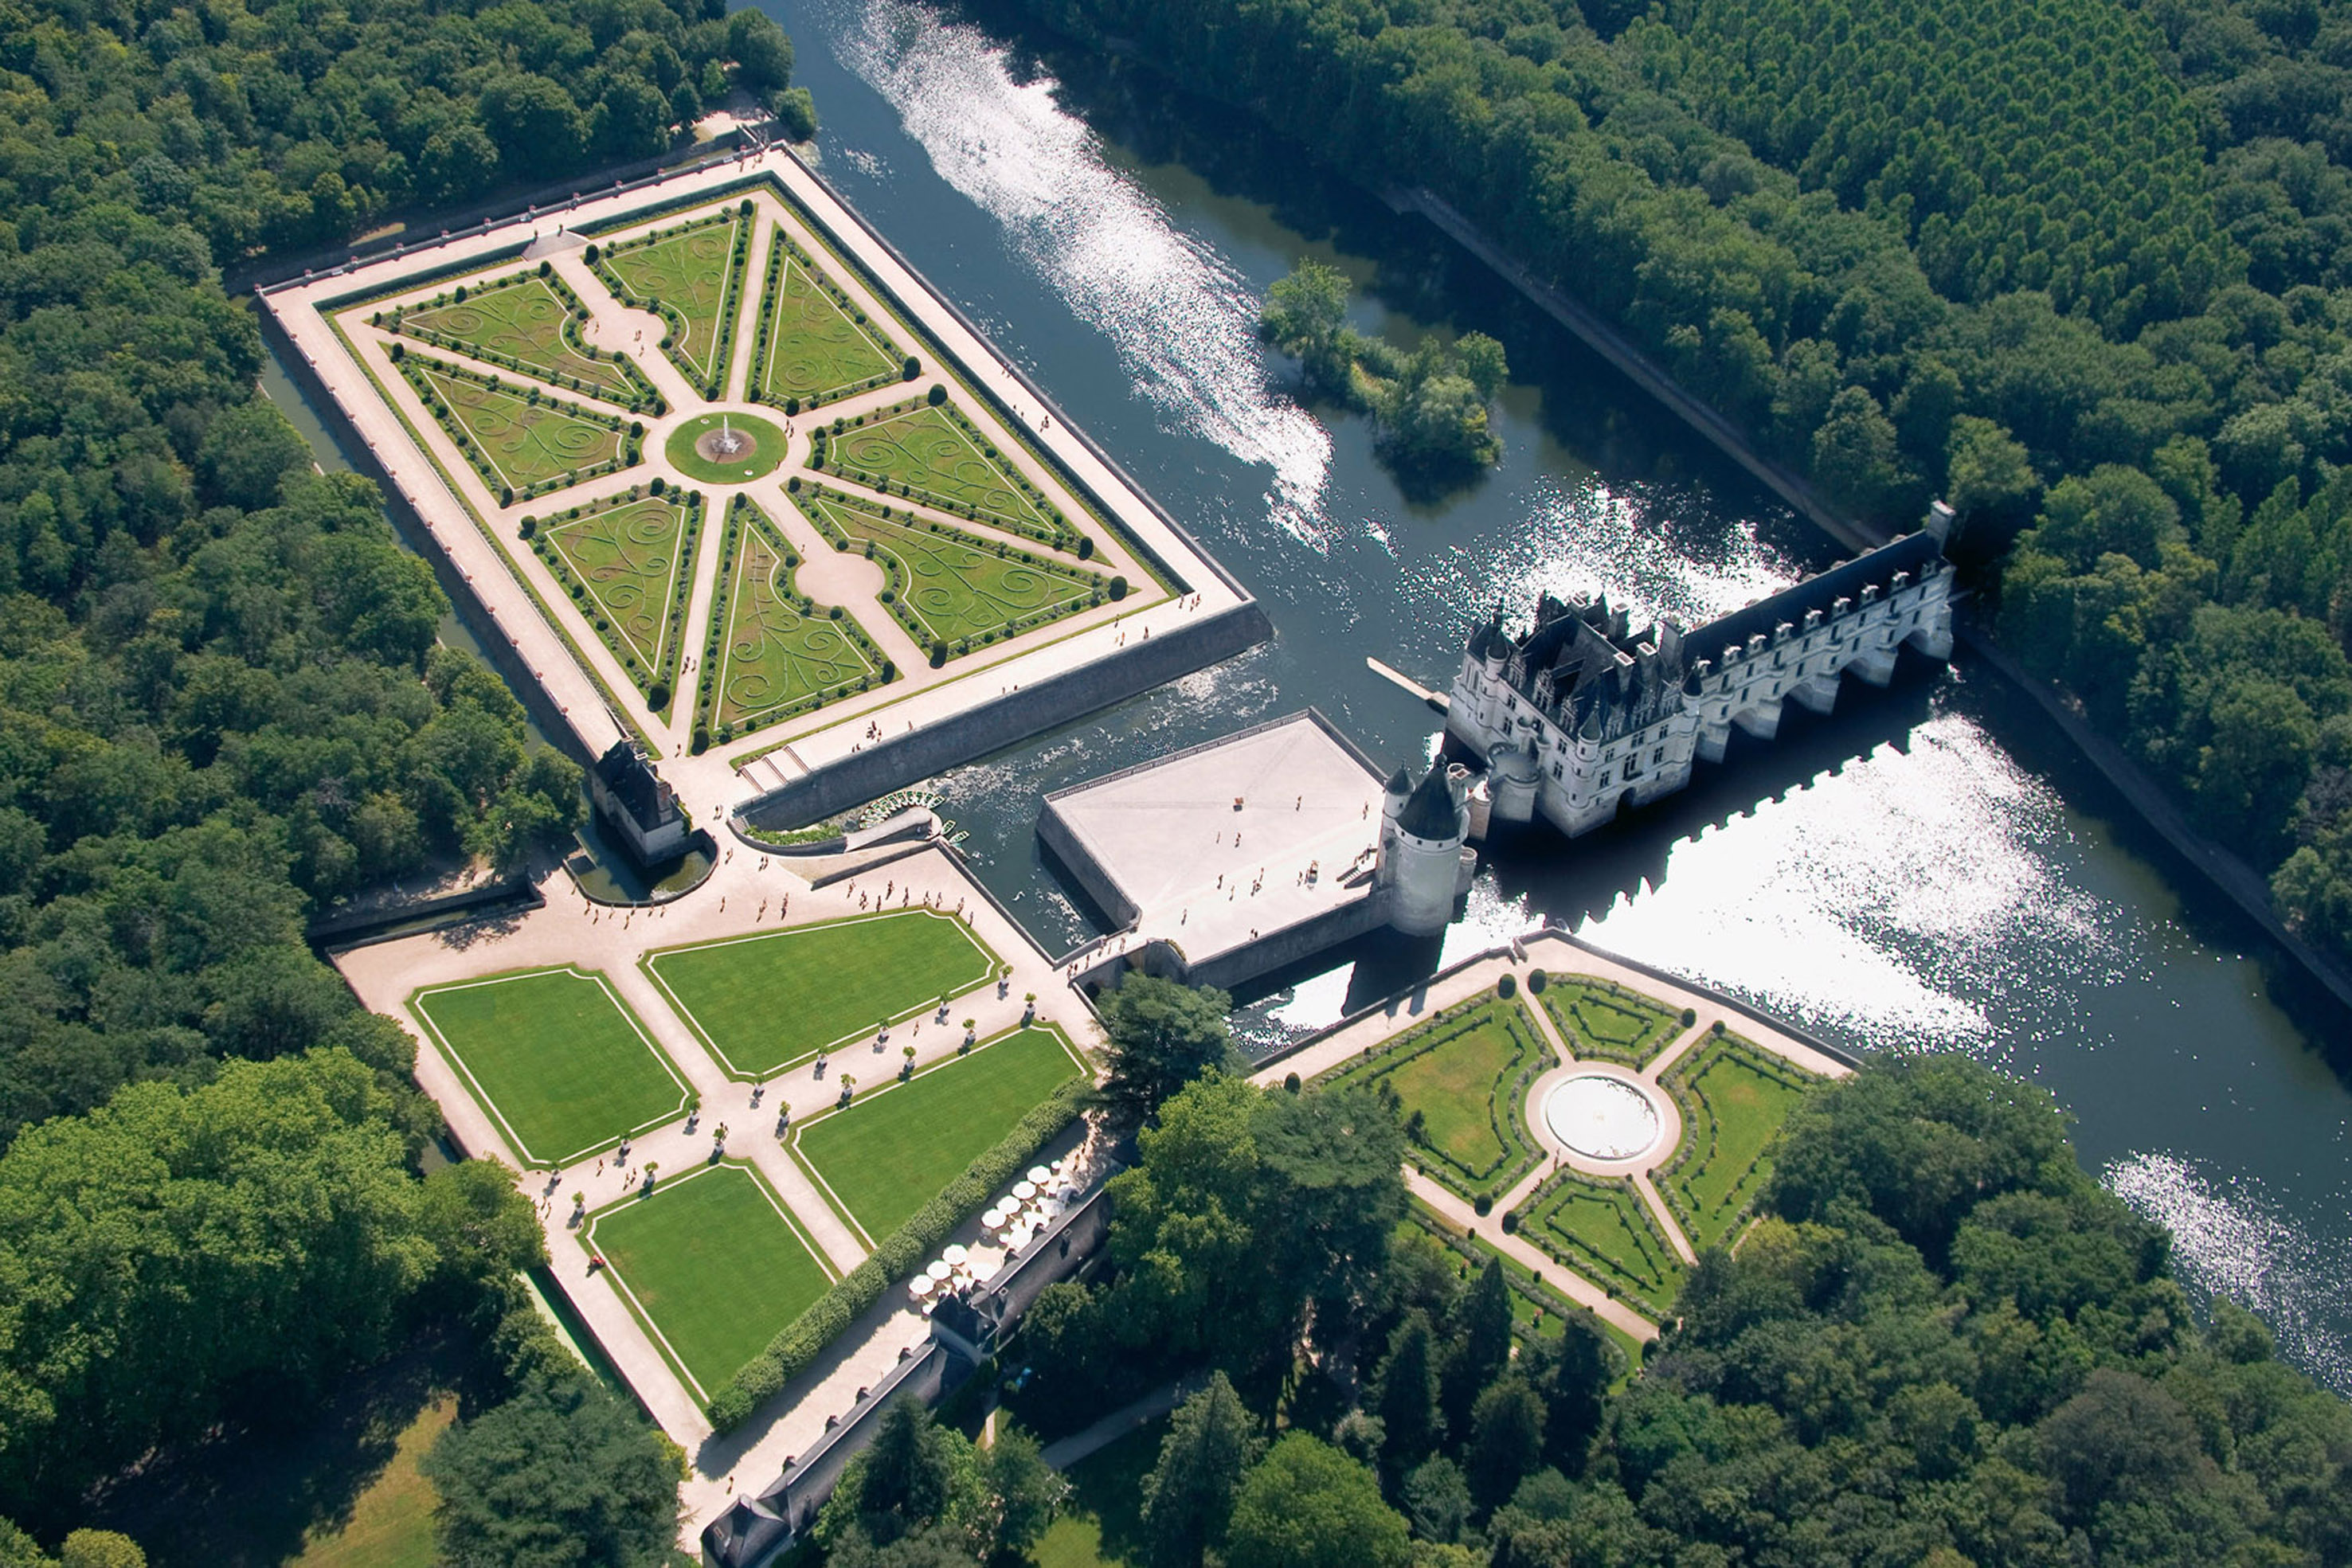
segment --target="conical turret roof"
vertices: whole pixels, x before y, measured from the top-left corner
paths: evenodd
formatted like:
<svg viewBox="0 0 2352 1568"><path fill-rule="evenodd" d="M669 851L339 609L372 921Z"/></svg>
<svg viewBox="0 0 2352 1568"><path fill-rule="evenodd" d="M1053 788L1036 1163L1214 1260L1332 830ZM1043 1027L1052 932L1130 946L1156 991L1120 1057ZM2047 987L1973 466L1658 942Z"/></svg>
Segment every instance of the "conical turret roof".
<svg viewBox="0 0 2352 1568"><path fill-rule="evenodd" d="M1400 765L1392 773L1386 784L1386 792L1392 795L1408 795L1412 789L1412 781L1405 768Z"/></svg>
<svg viewBox="0 0 2352 1568"><path fill-rule="evenodd" d="M1417 838L1440 841L1458 837L1463 830L1462 815L1447 782L1445 760L1442 758L1434 761L1401 811L1398 820L1398 830Z"/></svg>

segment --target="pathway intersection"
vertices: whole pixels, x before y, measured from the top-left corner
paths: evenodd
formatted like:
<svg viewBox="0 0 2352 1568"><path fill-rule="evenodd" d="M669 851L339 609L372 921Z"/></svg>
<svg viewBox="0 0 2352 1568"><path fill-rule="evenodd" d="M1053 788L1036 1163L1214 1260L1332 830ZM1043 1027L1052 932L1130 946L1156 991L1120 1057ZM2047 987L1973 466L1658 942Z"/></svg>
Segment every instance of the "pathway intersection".
<svg viewBox="0 0 2352 1568"><path fill-rule="evenodd" d="M893 848L824 862L762 852L726 830L741 803L868 747L966 716L1025 685L1133 655L1151 638L1245 605L1246 595L1082 439L789 152L775 149L609 194L265 292L270 313L589 756L635 737L721 850L709 878L674 901L638 909L598 905L556 872L540 909L341 951L334 958L363 1002L419 1035L417 1074L466 1151L526 1165L461 1070L409 1010L420 990L563 966L601 976L697 1103L617 1147L521 1175L544 1228L552 1274L593 1340L694 1464L685 1490L687 1539L734 1499L730 1478L763 1484L927 1333L925 1318L893 1289L740 1432L714 1437L699 1392L575 1229L574 1204L591 1217L642 1190L649 1168L684 1176L722 1153L765 1184L829 1276L845 1274L867 1254L864 1241L778 1134L782 1107L798 1123L833 1102L845 1071L866 1092L891 1080L911 1045L917 1072L955 1057L969 1018L980 1041L1007 1035L1030 1014L1088 1050L1099 1033L1087 999L942 848ZM733 1076L641 961L656 951L838 921L887 905L953 913L1011 973L866 1038L752 1083ZM1101 599L1034 626L1012 625L932 666L932 648L901 622L882 548L837 549L801 505L821 486L856 507L890 508L892 526L976 553L973 570L1011 571L1032 556L1037 580L1103 583ZM793 558L792 592L814 602L803 620L852 622L897 677L730 735L717 717L738 660L757 662L751 626L734 614L748 551L729 542L736 497L748 497ZM709 323L726 356L717 397L706 399L664 348L667 319L622 301L589 248L661 233L748 202L751 211L730 323ZM757 400L772 251L786 238L916 372L796 412ZM583 309L575 341L628 367L587 391L518 369L450 337L429 344L394 328L394 313L541 267ZM613 471L507 496L476 465L489 453L483 424L444 423L402 368L411 354L520 392L531 411L514 424L615 422L635 457ZM630 657L596 623L621 619L617 578L551 564L537 527L570 509L649 493L656 481L704 505L690 553L633 576L672 592ZM842 474L852 437L908 400L962 432L1019 504L999 514L975 498L951 511L906 473ZM1655 1333L1650 1321L1500 1223L1561 1165L1587 1168L1531 1115L1546 1157L1482 1217L1457 1192L1410 1170L1411 1189L1438 1217L1636 1337ZM1439 977L1403 1008L1350 1021L1264 1075L1314 1074L1531 965L1620 978L1619 966L1534 937L1524 958L1495 957ZM787 433L780 465L730 485L684 474L667 455L670 435L711 413L765 420ZM1656 1082L1723 1014L1713 1003L1622 970L1623 983L1697 1014L1696 1026L1628 1079ZM1643 1159L1619 1169L1684 1261L1692 1254ZM1814 1073L1843 1069L1743 1017L1733 1023L1759 1045ZM1083 1123L1042 1155L1089 1160ZM1528 1011L1563 1066L1570 1050L1540 1007ZM625 405L636 376L661 400L661 413ZM955 1237L986 1262L994 1255L973 1222ZM844 430L816 465L818 426ZM555 444L500 451L549 463ZM714 700L698 700L715 646ZM1038 539L1052 514L1071 532Z"/></svg>

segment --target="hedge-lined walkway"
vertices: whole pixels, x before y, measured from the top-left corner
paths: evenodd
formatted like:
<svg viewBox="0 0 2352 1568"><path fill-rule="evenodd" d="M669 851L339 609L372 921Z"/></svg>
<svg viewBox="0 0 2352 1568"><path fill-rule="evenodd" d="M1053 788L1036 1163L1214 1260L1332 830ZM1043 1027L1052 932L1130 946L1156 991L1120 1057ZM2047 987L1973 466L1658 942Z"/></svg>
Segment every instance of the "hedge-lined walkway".
<svg viewBox="0 0 2352 1568"><path fill-rule="evenodd" d="M1487 1051L1496 1089L1514 1094L1512 1133L1532 1139L1538 1158L1498 1163L1499 1187L1476 1186L1433 1155L1450 1129L1424 1111L1423 1172L1409 1163L1406 1181L1415 1198L1628 1333L1648 1339L1700 1248L1730 1239L1768 1169L1759 1155L1790 1103L1767 1089L1800 1093L1804 1081L1844 1077L1850 1070L1799 1040L1698 994L1547 934L1521 938L1518 949L1483 956L1433 978L1402 1000L1340 1024L1255 1076L1259 1083L1279 1084L1290 1075L1331 1083L1397 1081L1403 1114L1415 1108L1415 1076L1436 1081L1444 1063L1382 1051L1391 1040L1413 1046L1462 1034L1464 1046L1486 1037L1463 1026L1492 1017L1532 1023L1552 1060L1534 1074L1496 1046ZM1660 1107L1665 1124L1659 1142L1633 1161L1596 1162L1565 1148L1545 1125L1541 1105L1555 1082L1583 1071L1638 1083ZM1722 1111L1690 1085L1726 1071ZM1613 1270L1594 1261L1614 1246L1625 1260ZM1544 993L1532 995L1528 981L1539 969L1547 977ZM1675 1182L1675 1203L1659 1189L1660 1179ZM1517 999L1496 997L1508 976ZM1482 1191L1489 1200L1482 1216L1473 1196ZM1567 1231L1545 1240L1547 1226Z"/></svg>
<svg viewBox="0 0 2352 1568"><path fill-rule="evenodd" d="M758 1172L833 1276L851 1275L869 1252L779 1140L779 1113L789 1103L796 1123L835 1102L842 1071L857 1078L860 1095L892 1080L911 1044L918 1071L955 1059L969 1016L982 1041L1019 1031L1033 990L1038 1019L1088 1049L1098 1040L1092 1014L1025 935L982 896L947 854L929 848L821 889L794 875L784 857L763 857L738 843L695 894L657 910L615 910L588 904L561 873L541 885L547 904L527 914L462 928L357 947L334 956L366 1006L403 1018L420 1037L417 1079L443 1108L456 1139L468 1153L521 1161L436 1044L404 1014L409 993L516 970L568 964L605 979L699 1102L694 1120L675 1119L634 1137L625 1164L613 1152L521 1175L520 1189L541 1203L552 1272L607 1354L673 1438L693 1453L715 1442L703 1399L688 1387L606 1271L590 1268L591 1252L572 1226L575 1194L593 1215L628 1198L655 1166L657 1186L706 1166L725 1125L724 1155ZM948 1025L928 1014L895 1027L882 1051L859 1042L836 1051L822 1080L806 1061L767 1081L755 1108L751 1084L729 1076L638 962L656 949L737 938L926 903L972 932L1012 972L1001 993L993 984L959 997ZM855 1365L867 1385L925 1331L924 1319L909 1310L899 1279L792 1383L794 1390ZM743 1429L709 1451L766 1467L762 1485L794 1448L771 1432L784 1416L814 1407L816 1421L843 1405L760 1406ZM701 1466L690 1486L723 1487L726 1471ZM722 1268L707 1288L731 1290ZM800 1448L814 1437L793 1427Z"/></svg>

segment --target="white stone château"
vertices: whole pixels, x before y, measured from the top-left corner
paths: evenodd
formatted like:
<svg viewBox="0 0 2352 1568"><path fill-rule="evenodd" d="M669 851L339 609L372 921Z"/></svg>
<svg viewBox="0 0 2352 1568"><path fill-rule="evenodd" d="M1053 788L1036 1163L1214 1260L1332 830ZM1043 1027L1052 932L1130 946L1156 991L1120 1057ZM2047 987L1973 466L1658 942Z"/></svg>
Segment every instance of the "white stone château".
<svg viewBox="0 0 2352 1568"><path fill-rule="evenodd" d="M1721 761L1733 726L1759 739L1772 738L1786 701L1826 714L1847 670L1874 685L1886 685L1905 643L1933 659L1948 659L1952 646L1952 568L1943 552L1953 514L1938 501L1923 528L1687 632L1669 621L1634 635L1626 612L1605 601L1563 601L1543 595L1530 630L1515 638L1504 632L1500 611L1471 635L1451 695L1446 731L1487 764L1486 813L1496 821L1528 822L1538 816L1570 836L1580 834L1688 784L1695 760ZM1484 830L1474 800L1470 828Z"/></svg>

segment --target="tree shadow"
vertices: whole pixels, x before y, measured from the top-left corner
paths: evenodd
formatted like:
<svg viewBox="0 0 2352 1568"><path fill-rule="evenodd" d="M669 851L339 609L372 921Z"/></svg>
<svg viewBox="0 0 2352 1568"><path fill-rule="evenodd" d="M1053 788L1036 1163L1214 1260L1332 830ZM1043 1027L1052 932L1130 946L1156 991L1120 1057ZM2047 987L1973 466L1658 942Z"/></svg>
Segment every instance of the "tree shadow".
<svg viewBox="0 0 2352 1568"><path fill-rule="evenodd" d="M256 1398L243 1418L224 1423L200 1442L162 1449L131 1471L102 1484L82 1501L71 1524L89 1523L122 1531L142 1544L152 1568L274 1568L301 1554L311 1533L336 1531L351 1523L355 1504L394 1460L403 1433L443 1401L462 1396L474 1382L475 1365L463 1336L435 1329L376 1366L348 1378L322 1402Z"/></svg>

